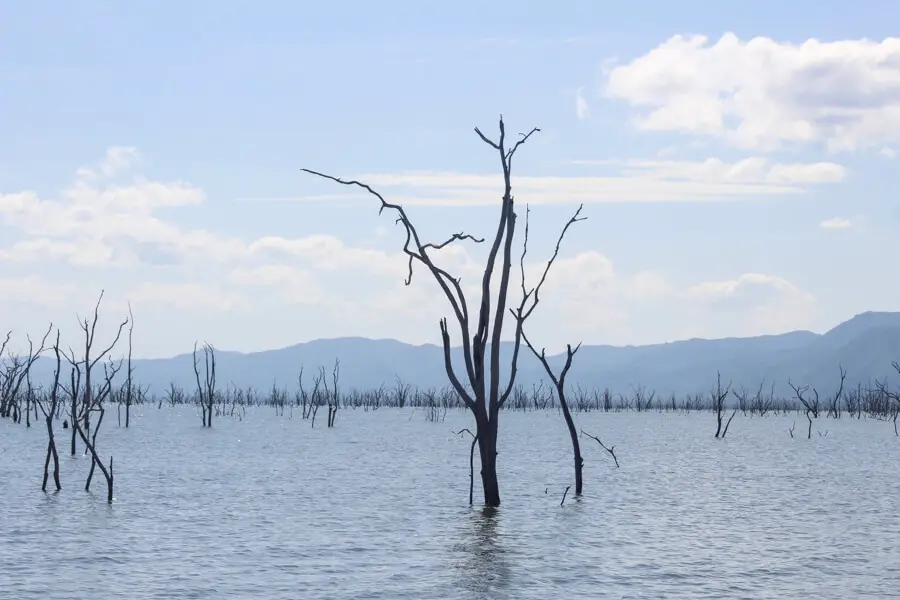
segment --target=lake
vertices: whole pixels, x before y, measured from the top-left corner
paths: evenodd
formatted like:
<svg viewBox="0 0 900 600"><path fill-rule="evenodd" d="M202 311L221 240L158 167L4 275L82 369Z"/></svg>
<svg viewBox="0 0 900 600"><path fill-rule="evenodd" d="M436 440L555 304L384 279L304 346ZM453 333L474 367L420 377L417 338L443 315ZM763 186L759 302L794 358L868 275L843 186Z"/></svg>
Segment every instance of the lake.
<svg viewBox="0 0 900 600"><path fill-rule="evenodd" d="M68 432L58 428L63 491L44 495L40 487L47 432L0 420L0 599L192 598L345 599L750 598L900 598L900 442L889 423L872 420L818 420L808 441L803 415L735 419L726 440L714 440L714 414L576 413L577 426L615 446L621 468L591 439L584 437L585 497L561 499L572 478L571 452L563 419L556 411L502 414L499 467L503 506L490 513L477 506L480 494L476 472L476 508L468 507L468 438L452 434L473 421L467 413L451 411L443 423L428 422L422 409L340 410L334 430L298 418L278 417L270 407L249 410L244 418L214 418L212 429L203 429L193 407L162 408L146 405L135 409L131 429L118 428L114 411L108 412L97 442L101 456L115 455L116 485L114 505L106 505L105 482L98 470L90 496L82 490L90 458L68 456ZM795 439L787 432L796 421Z"/></svg>

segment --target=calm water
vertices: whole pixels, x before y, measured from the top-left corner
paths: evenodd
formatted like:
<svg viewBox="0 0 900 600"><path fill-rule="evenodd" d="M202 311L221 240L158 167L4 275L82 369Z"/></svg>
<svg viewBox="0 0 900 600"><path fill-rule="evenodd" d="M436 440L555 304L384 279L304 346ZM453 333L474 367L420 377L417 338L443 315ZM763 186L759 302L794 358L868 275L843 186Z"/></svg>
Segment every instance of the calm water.
<svg viewBox="0 0 900 600"><path fill-rule="evenodd" d="M582 598L900 598L900 443L889 424L873 421L819 421L824 437L791 440L787 430L795 419L800 433L803 417L736 418L726 441L713 440L713 415L603 414L576 415L580 426L615 446L622 466L618 470L594 441L584 438L586 497L558 506L572 473L564 421L555 413L503 414L500 461L503 505L494 515L467 506L469 441L451 432L471 423L464 413L450 413L444 423L427 423L422 411L340 411L335 429L311 428L307 421L277 417L270 408L249 412L244 420L216 418L212 431L201 429L199 417L190 409L172 411L147 408L137 414L131 429L118 428L111 413L99 438L102 455L115 454L117 491L114 506L105 504L105 483L98 472L93 496L82 490L89 459L62 456L63 492L45 495L39 490L46 431L0 422L0 599L339 598L367 599Z"/></svg>

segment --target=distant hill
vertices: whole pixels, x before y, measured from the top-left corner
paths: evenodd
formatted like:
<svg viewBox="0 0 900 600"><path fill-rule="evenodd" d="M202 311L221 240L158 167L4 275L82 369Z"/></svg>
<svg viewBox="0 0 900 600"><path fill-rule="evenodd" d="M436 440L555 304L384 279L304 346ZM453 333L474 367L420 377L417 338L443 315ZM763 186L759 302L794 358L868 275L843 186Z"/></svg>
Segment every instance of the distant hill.
<svg viewBox="0 0 900 600"><path fill-rule="evenodd" d="M637 385L662 394L708 392L719 370L724 380L753 389L763 381L776 384L776 393L789 396L788 379L830 393L839 381L838 364L848 370L847 386L866 384L893 374L893 380L900 380L891 367L892 360L900 360L900 313L872 312L860 314L823 334L801 331L749 338L697 339L643 346L582 346L569 377L570 384L592 389L608 388L615 393L629 393ZM396 341L352 337L318 340L276 350L251 353L217 351L217 374L220 388L228 384L265 390L273 385L294 389L302 366L308 379L321 365L330 371L336 357L340 359L341 386L345 389L393 386L398 378L420 387L442 387L447 384L441 348L435 345L416 346ZM195 386L191 354L165 359L144 359L135 361L135 377L139 382L150 385L153 393L162 393L171 381L190 390ZM528 387L546 378L539 364L524 347L520 357L518 381ZM35 365L35 379L44 380L53 366L45 358ZM501 349L504 367L508 366L512 343L504 343ZM550 363L558 368L565 356L553 356Z"/></svg>

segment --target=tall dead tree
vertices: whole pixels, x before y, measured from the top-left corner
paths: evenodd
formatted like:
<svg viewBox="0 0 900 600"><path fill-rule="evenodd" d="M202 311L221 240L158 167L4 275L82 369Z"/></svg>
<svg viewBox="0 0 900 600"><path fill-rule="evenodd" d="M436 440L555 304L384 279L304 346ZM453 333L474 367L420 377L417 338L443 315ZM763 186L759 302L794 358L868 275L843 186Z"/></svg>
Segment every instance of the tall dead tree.
<svg viewBox="0 0 900 600"><path fill-rule="evenodd" d="M73 369L78 371L79 375L85 379L81 397L81 409L78 405L79 395L72 389L70 412L72 423L71 455L76 456L76 440L81 427L89 437L91 427L90 416L95 403L93 399L94 389L93 375L94 369L99 362L110 353L120 340L124 328L130 320L124 319L119 325L114 339L104 350L94 355L93 353L95 340L96 328L99 321L99 310L105 291L101 290L92 319L79 319L79 325L84 335L84 357L76 357L74 351L70 350L67 358ZM80 424L76 421L83 420Z"/></svg>
<svg viewBox="0 0 900 600"><path fill-rule="evenodd" d="M325 382L326 390L326 399L328 407L327 428L333 427L340 404L339 380L340 366L339 359L335 359L332 377L333 384L333 388L329 391L327 387L327 382Z"/></svg>
<svg viewBox="0 0 900 600"><path fill-rule="evenodd" d="M559 375L555 375L547 360L544 348L539 353L524 332L524 323L531 315L538 304L541 290L551 267L558 255L562 241L569 227L579 221L585 220L580 214L584 205L580 205L574 214L562 229L553 254L547 263L540 279L535 287L529 290L526 285L525 266L528 244L530 210L526 206L526 218L523 250L520 258L521 284L521 299L519 307L510 310L516 322L516 337L522 339L533 354L541 363L545 371L555 386L557 395L570 436L573 449L576 492L576 496L581 496L583 489L583 458L581 454L577 430L565 395L565 385L566 377L572 365L573 358L580 347L580 343L573 349L571 345L567 345L566 361Z"/></svg>
<svg viewBox="0 0 900 600"><path fill-rule="evenodd" d="M789 385L794 392L796 398L802 404L805 409L805 413L808 420L808 439L811 439L811 430L814 418L818 418L819 414L820 400L818 392L814 387L812 390L813 394L810 398L806 395L810 388L808 385L802 386L796 385L789 381Z"/></svg>
<svg viewBox="0 0 900 600"><path fill-rule="evenodd" d="M458 326L461 341L466 387L454 367L452 361L450 329L446 317L439 321L446 371L451 384L475 419L481 465L481 477L485 506L499 506L501 502L497 470L497 451L499 412L511 393L514 385L519 347L521 342L521 329L517 327L509 379L501 383L500 360L501 338L507 306L516 218L514 199L512 192L512 167L516 152L539 129L535 128L507 148L506 129L501 115L499 123L499 139L495 141L487 137L476 127L475 132L484 143L497 152L502 170L504 186L497 229L486 260L481 283L481 298L474 332L468 302L463 292L461 280L435 264L431 254L456 242L469 241L480 243L484 240L462 232L454 234L441 243L424 242L401 205L390 203L369 185L355 180L347 180L308 169L302 171L343 185L360 187L381 201L379 215L387 208L397 215L396 223L403 226L406 239L402 249L408 258L408 274L404 283L411 284L414 262L421 264L429 271L445 295ZM495 297L491 289L499 257L500 278Z"/></svg>
<svg viewBox="0 0 900 600"><path fill-rule="evenodd" d="M112 503L113 485L112 455L111 457L108 471L105 467L97 452L97 438L105 413L104 403L111 396L113 388L113 379L121 368L123 361L116 362L110 357L108 362L104 363L104 379L92 396L93 405L86 410L94 411L99 415L90 438L82 431L78 432L92 457L92 461L85 486L85 491L90 491L90 487L95 470L95 467L99 466L107 482L108 496L108 501Z"/></svg>
<svg viewBox="0 0 900 600"><path fill-rule="evenodd" d="M838 390L835 394L829 401L827 417L839 419L841 416L844 386L847 374L847 371L839 364L840 381Z"/></svg>
<svg viewBox="0 0 900 600"><path fill-rule="evenodd" d="M97 452L97 436L105 414L104 403L111 393L114 378L121 366L122 362L115 363L110 354L121 338L124 327L129 323L128 317L120 323L112 343L101 352L93 356L96 330L99 319L99 308L104 295L102 290L91 319L80 319L79 324L84 335L84 355L78 358L71 349L66 357L72 367L71 385L69 392L71 400L73 436L78 435L85 447L85 451L91 455L91 465L84 489L89 492L95 468L100 469L107 483L107 499L110 504L113 500L113 459L111 455L108 469ZM103 365L103 381L97 386L94 382L94 367L105 358L109 361ZM91 416L97 414L97 423L92 426ZM73 439L72 451L75 452L75 443ZM80 407L77 401L81 398Z"/></svg>
<svg viewBox="0 0 900 600"><path fill-rule="evenodd" d="M538 359L555 386L559 402L570 436L573 450L575 479L575 496L581 496L583 488L583 458L581 454L578 434L568 404L565 394L565 387L566 377L571 367L574 356L580 347L580 343L574 348L568 343L566 350L566 360L558 377L553 371L546 358L545 348L538 352L523 333L523 339L527 346Z"/></svg>
<svg viewBox="0 0 900 600"><path fill-rule="evenodd" d="M730 392L731 386L730 382L724 389L722 386L720 372L717 372L717 381L716 386L710 393L711 399L716 412L717 424L717 429L715 435L717 439L725 437L729 426L737 411L737 407L733 412L723 427L724 415L726 408L726 400Z"/></svg>
<svg viewBox="0 0 900 600"><path fill-rule="evenodd" d="M900 436L900 431L898 431L898 419L900 419L900 393L896 392L891 389L887 378L883 380L875 380L874 388L873 392L877 393L880 397L884 399L887 406L887 412L892 421L895 434ZM900 363L893 361L892 364L893 368L900 374Z"/></svg>
<svg viewBox="0 0 900 600"><path fill-rule="evenodd" d="M49 469L50 461L53 460L53 477L57 492L61 489L59 463L59 458L56 446L53 425L53 419L58 409L59 392L60 388L59 381L61 370L61 357L59 345L60 332L57 328L56 342L53 347L55 358L55 366L53 374L53 381L49 391L45 397L37 396L37 403L44 416L48 435L48 444L43 473L42 486L42 491L46 492L47 484L49 477Z"/></svg>
<svg viewBox="0 0 900 600"><path fill-rule="evenodd" d="M198 392L198 400L200 404L202 412L201 418L204 427L211 427L215 398L216 376L216 359L214 346L204 342L203 350L204 354L204 376L201 383L201 378L197 352L197 345L195 341L193 353L193 365Z"/></svg>
<svg viewBox="0 0 900 600"><path fill-rule="evenodd" d="M124 393L125 415L125 427L128 428L130 424L130 410L134 397L133 372L132 356L133 342L132 344L134 322L130 302L128 306L129 314L128 347L126 373L126 379Z"/></svg>

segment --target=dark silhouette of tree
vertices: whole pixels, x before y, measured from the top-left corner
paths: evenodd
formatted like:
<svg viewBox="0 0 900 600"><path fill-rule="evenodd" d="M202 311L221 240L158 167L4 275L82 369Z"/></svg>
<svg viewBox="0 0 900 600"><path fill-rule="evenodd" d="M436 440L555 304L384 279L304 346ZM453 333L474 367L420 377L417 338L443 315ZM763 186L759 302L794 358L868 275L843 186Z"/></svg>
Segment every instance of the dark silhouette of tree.
<svg viewBox="0 0 900 600"><path fill-rule="evenodd" d="M508 297L516 219L514 197L512 191L512 165L517 151L539 129L535 128L508 147L504 122L502 116L499 121L499 140L487 138L476 126L475 132L484 143L497 152L501 163L504 185L497 228L484 268L481 287L481 299L473 335L473 317L459 279L435 264L431 253L457 242L468 241L481 244L484 240L462 232L456 233L441 243L425 242L401 205L390 203L368 184L354 180L347 180L308 169L302 171L343 185L360 187L381 201L379 215L386 209L394 212L407 237L402 249L408 258L408 273L405 282L408 286L412 279L414 262L426 268L443 291L458 326L462 345L464 379L460 378L452 363L450 330L446 317L439 321L444 353L445 370L453 387L475 418L481 468L481 477L485 506L499 506L501 502L497 470L497 441L500 410L513 390L517 369L518 352L521 344L521 322L517 325L509 378L501 382L500 363L501 336L508 304ZM493 276L499 266L499 279L496 294L492 293Z"/></svg>
<svg viewBox="0 0 900 600"><path fill-rule="evenodd" d="M211 427L215 400L216 386L216 363L215 348L206 342L203 347L204 359L204 379L201 381L199 362L197 354L197 345L195 342L193 353L193 365L198 393L198 399L202 410L201 419L204 427Z"/></svg>

